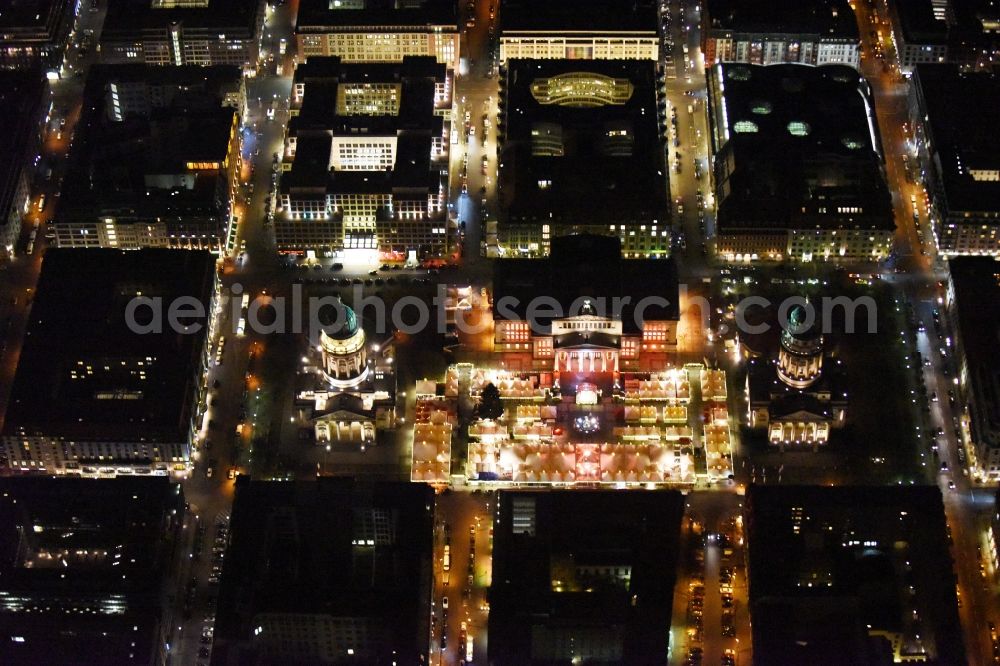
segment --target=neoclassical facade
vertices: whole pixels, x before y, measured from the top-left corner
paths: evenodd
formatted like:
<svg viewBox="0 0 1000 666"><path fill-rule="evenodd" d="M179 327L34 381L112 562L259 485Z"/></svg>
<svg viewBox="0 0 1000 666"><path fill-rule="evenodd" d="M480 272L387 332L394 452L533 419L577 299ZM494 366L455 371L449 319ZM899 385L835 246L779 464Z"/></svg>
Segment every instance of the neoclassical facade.
<svg viewBox="0 0 1000 666"><path fill-rule="evenodd" d="M577 233L552 239L550 256L542 259L507 259L496 262L494 276L494 351L503 355L505 368L603 376L612 384L617 373L654 369L663 365L667 355L676 352L679 315L679 291L673 259L626 259L621 257L621 240L615 237Z"/></svg>
<svg viewBox="0 0 1000 666"><path fill-rule="evenodd" d="M358 323L357 316L351 308L344 306L344 322L338 331L329 333L324 329L320 335L320 349L323 370L329 383L338 388L350 388L361 384L365 379L369 370L367 362L366 337L363 329Z"/></svg>
<svg viewBox="0 0 1000 666"><path fill-rule="evenodd" d="M808 322L806 307L796 306L789 312L788 321L779 335L777 355L764 353L760 350L751 350L749 340L740 340L751 356L747 373L746 388L748 407L747 421L750 428L765 430L769 444L780 447L801 446L816 448L827 443L833 430L844 425L847 407L847 394L839 359L832 358L825 346L825 339L813 322Z"/></svg>
<svg viewBox="0 0 1000 666"><path fill-rule="evenodd" d="M795 389L805 389L814 384L821 377L823 362L823 336L812 327L805 327L805 312L803 308L796 306L789 315L789 327L782 332L777 367L777 373L782 382Z"/></svg>
<svg viewBox="0 0 1000 666"><path fill-rule="evenodd" d="M395 419L395 377L392 365L394 350L391 340L369 339L353 309L340 302L337 322L325 322L326 326L320 333L318 344L309 348L303 356L303 364L296 390L296 404L308 412L308 421L312 428L316 446L357 445L362 449L376 443L379 430L393 427Z"/></svg>

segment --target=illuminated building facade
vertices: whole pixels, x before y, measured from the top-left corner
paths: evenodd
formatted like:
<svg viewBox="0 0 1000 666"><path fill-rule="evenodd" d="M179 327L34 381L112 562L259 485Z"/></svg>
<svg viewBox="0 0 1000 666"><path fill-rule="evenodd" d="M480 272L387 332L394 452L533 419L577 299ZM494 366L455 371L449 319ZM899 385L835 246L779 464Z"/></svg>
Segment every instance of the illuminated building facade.
<svg viewBox="0 0 1000 666"><path fill-rule="evenodd" d="M823 336L815 330L803 330L805 314L802 308L795 308L790 313L789 326L782 332L777 367L778 377L788 386L801 390L811 386L821 377L824 348Z"/></svg>
<svg viewBox="0 0 1000 666"><path fill-rule="evenodd" d="M946 255L1000 255L1000 140L993 128L1000 119L1000 76L992 72L964 72L954 63L916 66L909 89L910 116L916 135L919 160L930 196L930 215L939 251ZM977 104L954 104L955 99L975 99Z"/></svg>
<svg viewBox="0 0 1000 666"><path fill-rule="evenodd" d="M452 103L452 75L431 57L409 57L400 63L355 64L342 62L338 57L315 57L296 68L291 99L291 117L286 134L279 187L275 232L279 252L324 255L356 250L380 254L383 260L402 260L411 255L439 258L447 253L450 234L446 210L448 188L447 171Z"/></svg>
<svg viewBox="0 0 1000 666"><path fill-rule="evenodd" d="M668 353L676 351L679 313L676 271L672 260L621 259L621 243L617 238L593 235L570 235L553 238L551 255L544 259L507 259L496 262L494 280L494 351L502 353L509 367L544 370L557 373L597 373L609 376L642 367L644 358L665 360ZM534 297L550 297L558 303L558 312L553 316L537 317L534 323L528 315ZM616 306L615 299L627 294L631 299Z"/></svg>
<svg viewBox="0 0 1000 666"><path fill-rule="evenodd" d="M828 443L832 430L844 426L847 409L847 394L844 375L837 359L831 357L825 348L824 337L817 329L814 323L810 324L804 306L793 306L788 315L788 323L779 336L777 359L771 359L763 339L740 339L745 351L752 356L747 372L748 426L752 429L765 430L769 444L783 448L801 446L816 448Z"/></svg>
<svg viewBox="0 0 1000 666"><path fill-rule="evenodd" d="M813 65L842 64L857 68L860 64L860 39L855 15L847 0L785 0L771 4L769 12L762 13L757 5L747 0L706 0L703 21L702 39L706 68L721 62L737 62L761 65L784 63L797 63Z"/></svg>
<svg viewBox="0 0 1000 666"><path fill-rule="evenodd" d="M360 384L369 371L367 363L366 338L363 328L359 325L356 314L348 307L344 305L345 320L339 331L332 333L321 331L320 345L324 371L331 382L344 388Z"/></svg>
<svg viewBox="0 0 1000 666"><path fill-rule="evenodd" d="M526 0L506 0L499 10L500 26L499 57L501 63L519 59L534 60L643 60L658 61L660 38L657 28L657 4L649 0L629 0L622 2L603 0L588 3L585 11L580 11L580 5L570 0L549 0L543 4Z"/></svg>
<svg viewBox="0 0 1000 666"><path fill-rule="evenodd" d="M184 335L172 332L164 314L161 329L145 333L130 328L126 312L133 297L161 297L164 308L177 297L196 300L210 322L218 289L213 256L207 252L176 252L164 249L147 249L131 252L102 249L85 250L48 249L32 308L33 317L20 355L0 441L5 467L12 471L108 478L120 474L166 475L174 471L185 475L202 421L208 356L206 341L214 326L199 319L200 329Z"/></svg>
<svg viewBox="0 0 1000 666"><path fill-rule="evenodd" d="M318 56L336 56L349 63L370 62L402 62L404 58L414 56L429 56L452 71L458 71L460 50L456 3L442 0L301 0L296 27L299 56L302 60Z"/></svg>
<svg viewBox="0 0 1000 666"><path fill-rule="evenodd" d="M352 444L363 448L375 444L377 430L392 427L394 419L395 377L392 364L394 350L391 341L376 342L369 340L357 314L348 306L340 302L336 307L337 319L324 323L317 345L306 352L297 384L296 403L308 412L316 446L331 446L337 444Z"/></svg>
<svg viewBox="0 0 1000 666"><path fill-rule="evenodd" d="M669 254L671 245L668 175L665 163L664 124L657 102L658 85L655 62L640 60L510 60L502 77L500 94L504 102L498 127L499 161L498 192L501 214L494 240L488 239L487 254L500 257L539 257L547 255L555 238L573 234L597 234L619 238L623 256L631 258L664 258Z"/></svg>
<svg viewBox="0 0 1000 666"><path fill-rule="evenodd" d="M196 67L166 68L144 65L95 66L87 81L83 117L77 130L54 228L58 247L87 248L100 247L130 249L157 247L222 251L235 220L232 200L238 183L242 140L239 108L245 106L239 68L232 67L210 68Z"/></svg>
<svg viewBox="0 0 1000 666"><path fill-rule="evenodd" d="M107 13L100 36L100 59L106 63L142 63L161 66L195 65L199 66L232 65L251 71L256 70L265 9L264 0L207 0L185 1L140 0L136 2L107 2Z"/></svg>
<svg viewBox="0 0 1000 666"><path fill-rule="evenodd" d="M758 65L718 64L708 72L708 94L713 186L717 203L716 257L729 263L825 261L843 263L878 262L888 256L895 227L871 96L867 83L853 68L841 65L810 66L795 64Z"/></svg>

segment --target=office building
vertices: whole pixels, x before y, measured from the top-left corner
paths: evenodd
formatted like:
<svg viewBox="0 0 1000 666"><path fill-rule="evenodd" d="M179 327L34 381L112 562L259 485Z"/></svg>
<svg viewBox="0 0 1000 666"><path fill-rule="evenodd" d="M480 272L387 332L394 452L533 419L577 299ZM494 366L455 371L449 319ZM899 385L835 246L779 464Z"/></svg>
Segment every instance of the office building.
<svg viewBox="0 0 1000 666"><path fill-rule="evenodd" d="M232 200L238 182L241 159L240 107L246 106L238 67L207 68L201 67L163 68L146 65L93 67L84 92L84 106L76 132L54 226L58 247L100 247L130 249L157 247L219 251L226 245L236 220Z"/></svg>
<svg viewBox="0 0 1000 666"><path fill-rule="evenodd" d="M0 435L4 466L11 471L108 477L118 474L166 474L171 470L186 474L192 443L201 426L207 356L206 345L217 288L213 255L206 252L174 252L160 248L137 251L49 249L46 253ZM187 333L176 333L166 310L179 297L205 313L193 322L200 327ZM139 296L160 301L129 306Z"/></svg>
<svg viewBox="0 0 1000 666"><path fill-rule="evenodd" d="M429 650L435 493L428 485L394 482L365 485L350 478L321 477L313 481L276 482L254 481L242 475L237 479L231 524L230 548L222 572L211 664L284 662L339 664L417 664L423 661Z"/></svg>
<svg viewBox="0 0 1000 666"><path fill-rule="evenodd" d="M908 74L919 64L950 62L968 69L989 69L997 62L1000 55L1000 39L997 35L1000 28L1000 9L990 0L881 0L881 8L887 11L891 26L890 37L897 54L900 68Z"/></svg>
<svg viewBox="0 0 1000 666"><path fill-rule="evenodd" d="M624 257L667 257L671 247L668 172L665 162L664 125L658 106L658 82L655 62L644 60L592 60L510 60L501 81L501 111L498 128L499 157L498 194L501 212L491 253L507 257L534 257L547 255L553 238L569 234L582 233L618 236Z"/></svg>
<svg viewBox="0 0 1000 666"><path fill-rule="evenodd" d="M107 12L100 36L100 61L107 63L144 63L152 65L234 65L251 72L256 70L266 3L262 0L107 0Z"/></svg>
<svg viewBox="0 0 1000 666"><path fill-rule="evenodd" d="M1000 255L1000 138L993 129L1000 120L1000 74L989 72L964 72L955 64L936 65L920 65L915 68L909 92L910 114L916 136L919 162L931 199L931 220L939 251L946 255ZM965 99L970 103L955 103Z"/></svg>
<svg viewBox="0 0 1000 666"><path fill-rule="evenodd" d="M492 664L613 663L640 665L667 663L670 646L671 611L679 551L680 527L684 509L683 495L676 491L636 491L587 490L554 492L500 492L494 524L493 572L490 598L488 657Z"/></svg>
<svg viewBox="0 0 1000 666"><path fill-rule="evenodd" d="M0 69L14 69L59 71L74 19L74 9L77 3L69 0L0 0Z"/></svg>
<svg viewBox="0 0 1000 666"><path fill-rule="evenodd" d="M852 68L842 65L809 66L797 64L770 65L718 64L708 72L708 91L713 187L717 204L716 256L723 262L742 263L763 261L868 263L887 257L895 225L871 96L867 82Z"/></svg>
<svg viewBox="0 0 1000 666"><path fill-rule="evenodd" d="M41 160L35 161L40 154L42 135L50 106L47 82L36 72L26 71L0 71L0 115L4 118L5 126L0 138L0 245L5 256L12 256L24 221L31 209L30 190L34 178L40 169Z"/></svg>
<svg viewBox="0 0 1000 666"><path fill-rule="evenodd" d="M338 56L344 62L400 62L409 56L429 56L457 72L460 53L456 3L448 0L301 0L295 29L299 58L305 59L317 56Z"/></svg>
<svg viewBox="0 0 1000 666"><path fill-rule="evenodd" d="M1000 263L989 257L963 257L950 260L950 276L947 293L948 317L955 333L955 351L958 364L959 393L961 414L960 433L969 458L969 467L976 477L991 482L1000 481L1000 393L996 390L1000 382L1000 367L996 360L996 338L1000 325Z"/></svg>
<svg viewBox="0 0 1000 666"><path fill-rule="evenodd" d="M164 478L140 478L105 480L28 477L0 477L0 626L4 640L0 641L0 660L5 664L42 664L93 663L143 666L165 663L174 610L163 605L164 593L180 544L185 502L180 486Z"/></svg>
<svg viewBox="0 0 1000 666"><path fill-rule="evenodd" d="M738 62L762 65L781 63L797 63L815 65L837 63L859 68L860 63L860 38L855 15L847 0L784 0L770 4L765 12L751 0L706 0L704 7L702 38L706 68L720 62Z"/></svg>
<svg viewBox="0 0 1000 666"><path fill-rule="evenodd" d="M163 108L194 109L220 106L236 109L244 118L247 107L245 80L238 67L225 65L208 67L185 65L165 68L137 63L117 65L95 65L91 67L88 92L94 105L98 104L100 94L104 97L103 111L107 120L120 122L130 115L146 117Z"/></svg>
<svg viewBox="0 0 1000 666"><path fill-rule="evenodd" d="M283 153L275 219L275 234L279 252L327 256L345 251L377 252L384 261L443 256L448 249L447 168L452 101L447 67L428 57L407 57L400 63L355 64L342 62L339 58L314 57L296 69L292 89L291 112Z"/></svg>
<svg viewBox="0 0 1000 666"><path fill-rule="evenodd" d="M502 64L515 59L540 60L615 60L632 59L658 61L660 40L657 25L657 3L650 0L599 0L588 2L585 7L571 0L550 0L540 3L529 0L505 0L499 8L500 34L499 59Z"/></svg>
<svg viewBox="0 0 1000 666"><path fill-rule="evenodd" d="M876 665L911 662L942 664L967 663L956 599L956 584L941 493L936 486L893 487L751 486L746 495L745 524L748 545L749 605L754 664Z"/></svg>

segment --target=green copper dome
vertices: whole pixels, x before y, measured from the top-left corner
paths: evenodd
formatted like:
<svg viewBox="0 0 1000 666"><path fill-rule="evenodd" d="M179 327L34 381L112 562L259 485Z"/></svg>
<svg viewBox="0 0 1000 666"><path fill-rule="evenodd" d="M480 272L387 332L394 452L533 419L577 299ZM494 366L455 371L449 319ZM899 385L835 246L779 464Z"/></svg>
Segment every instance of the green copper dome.
<svg viewBox="0 0 1000 666"><path fill-rule="evenodd" d="M359 325L356 313L350 307L345 304L341 304L339 313L336 321L340 323L339 327L328 332L330 338L338 340L345 340L354 336L359 329ZM336 324L336 322L330 325L332 329Z"/></svg>

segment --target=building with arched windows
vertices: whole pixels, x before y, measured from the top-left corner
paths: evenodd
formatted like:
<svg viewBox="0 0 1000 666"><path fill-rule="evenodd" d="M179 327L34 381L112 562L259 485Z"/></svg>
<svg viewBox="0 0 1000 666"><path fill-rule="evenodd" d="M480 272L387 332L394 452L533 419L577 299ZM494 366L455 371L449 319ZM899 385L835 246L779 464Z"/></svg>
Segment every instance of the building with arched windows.
<svg viewBox="0 0 1000 666"><path fill-rule="evenodd" d="M847 392L840 362L826 347L826 341L808 304L792 306L777 341L777 352L769 351L766 337L741 336L741 345L750 357L747 375L748 424L751 429L765 430L770 444L782 447L797 445L815 447L828 443L832 430L844 425L847 407Z"/></svg>
<svg viewBox="0 0 1000 666"><path fill-rule="evenodd" d="M782 332L777 367L777 374L781 381L792 388L805 389L811 386L820 378L822 371L824 344L823 336L815 327L806 325L806 314L803 307L797 306L789 313L789 326Z"/></svg>
<svg viewBox="0 0 1000 666"><path fill-rule="evenodd" d="M579 234L552 238L550 256L544 259L510 259L496 262L494 278L494 351L502 353L507 368L550 371L557 376L587 378L586 382L610 389L620 372L657 369L678 349L677 327L679 319L679 291L674 260L622 259L620 239L600 235Z"/></svg>
<svg viewBox="0 0 1000 666"><path fill-rule="evenodd" d="M377 429L391 427L394 421L395 377L392 371L393 349L391 344L371 340L364 330L361 320L352 308L342 303L338 303L335 320L323 323L317 344L309 349L303 359L303 370L295 398L300 410L307 412L311 434L318 446L332 446L339 443L363 447L375 444Z"/></svg>
<svg viewBox="0 0 1000 666"><path fill-rule="evenodd" d="M369 370L367 363L366 338L364 331L360 326L356 315L352 309L344 306L346 317L340 329L332 333L323 330L320 334L320 350L323 370L329 383L337 388L349 388L359 385L367 377Z"/></svg>

